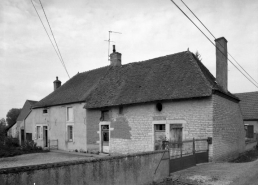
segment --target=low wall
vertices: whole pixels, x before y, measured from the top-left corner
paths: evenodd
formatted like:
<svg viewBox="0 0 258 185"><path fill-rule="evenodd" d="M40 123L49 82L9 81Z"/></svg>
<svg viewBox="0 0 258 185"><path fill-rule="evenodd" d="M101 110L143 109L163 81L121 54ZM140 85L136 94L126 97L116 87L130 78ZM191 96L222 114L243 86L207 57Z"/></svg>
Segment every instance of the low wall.
<svg viewBox="0 0 258 185"><path fill-rule="evenodd" d="M68 185L72 184L81 185L114 185L149 184L160 179L163 179L169 176L169 159L167 151L157 151L153 152L148 152L126 155L122 155L113 157L109 157L87 160L81 160L65 162L46 164L0 169L0 185L11 185L15 184L24 185L44 185L48 184L55 185Z"/></svg>

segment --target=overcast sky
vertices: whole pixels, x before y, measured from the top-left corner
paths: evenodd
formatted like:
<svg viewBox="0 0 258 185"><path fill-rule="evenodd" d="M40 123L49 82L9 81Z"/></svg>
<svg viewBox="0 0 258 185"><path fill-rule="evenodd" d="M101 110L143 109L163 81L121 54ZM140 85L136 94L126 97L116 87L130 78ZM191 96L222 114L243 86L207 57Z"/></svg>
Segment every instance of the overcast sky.
<svg viewBox="0 0 258 185"><path fill-rule="evenodd" d="M42 0L43 5L69 73L71 77L78 73L109 65L108 58L107 44L104 40L108 39L108 30L122 32L122 34L112 34L111 38L115 43L118 52L122 53L122 64L145 60L188 50L194 53L198 50L202 57L202 62L215 76L215 48L169 0L58 0ZM5 117L10 108L21 108L27 99L39 101L53 91L53 82L57 75L63 83L67 81L68 77L55 52L34 9L30 0L0 0L0 94L0 118ZM228 51L257 82L258 80L258 0L194 0L183 0L187 4L211 31L217 38L223 36L228 40ZM257 91L258 89L252 84L229 63L229 89L232 93L241 92ZM47 28L47 24L38 0L33 1ZM196 20L183 5L180 0L174 0L196 22Z"/></svg>

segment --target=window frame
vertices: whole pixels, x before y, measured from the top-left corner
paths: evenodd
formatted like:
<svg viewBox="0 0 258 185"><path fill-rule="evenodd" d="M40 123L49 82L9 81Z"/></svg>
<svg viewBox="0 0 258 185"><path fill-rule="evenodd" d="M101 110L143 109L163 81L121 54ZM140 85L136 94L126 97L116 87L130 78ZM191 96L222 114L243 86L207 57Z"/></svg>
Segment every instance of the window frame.
<svg viewBox="0 0 258 185"><path fill-rule="evenodd" d="M68 106L70 107L66 107L66 122L74 122L74 110L72 106ZM72 115L72 119L70 119L71 115L69 115L69 109L71 109Z"/></svg>
<svg viewBox="0 0 258 185"><path fill-rule="evenodd" d="M37 125L36 128L36 138L37 140L41 139L41 126Z"/></svg>
<svg viewBox="0 0 258 185"><path fill-rule="evenodd" d="M74 140L74 126L72 125L67 125L67 141L69 142L73 142ZM69 127L70 129L71 127L72 132L71 134ZM71 136L73 137L70 137Z"/></svg>

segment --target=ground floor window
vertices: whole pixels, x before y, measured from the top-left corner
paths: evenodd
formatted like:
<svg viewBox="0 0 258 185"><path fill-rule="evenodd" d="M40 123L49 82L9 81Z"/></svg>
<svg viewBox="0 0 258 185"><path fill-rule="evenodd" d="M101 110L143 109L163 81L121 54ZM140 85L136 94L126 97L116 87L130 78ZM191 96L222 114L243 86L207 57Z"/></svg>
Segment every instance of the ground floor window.
<svg viewBox="0 0 258 185"><path fill-rule="evenodd" d="M36 129L36 139L40 139L41 138L40 135L40 126L37 126Z"/></svg>
<svg viewBox="0 0 258 185"><path fill-rule="evenodd" d="M68 137L68 141L73 141L73 126L72 125L68 125L67 128Z"/></svg>

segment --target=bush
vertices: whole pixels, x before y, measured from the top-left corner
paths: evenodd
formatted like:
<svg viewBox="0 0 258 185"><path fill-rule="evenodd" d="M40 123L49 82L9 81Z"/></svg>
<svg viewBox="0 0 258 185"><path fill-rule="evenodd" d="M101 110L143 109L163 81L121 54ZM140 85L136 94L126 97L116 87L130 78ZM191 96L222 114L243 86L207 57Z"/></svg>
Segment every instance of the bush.
<svg viewBox="0 0 258 185"><path fill-rule="evenodd" d="M6 137L5 140L5 145L9 147L19 147L19 142L18 138Z"/></svg>
<svg viewBox="0 0 258 185"><path fill-rule="evenodd" d="M42 147L38 147L36 143L33 141L26 141L21 145L20 149L23 151L38 151L42 150Z"/></svg>

